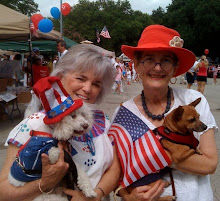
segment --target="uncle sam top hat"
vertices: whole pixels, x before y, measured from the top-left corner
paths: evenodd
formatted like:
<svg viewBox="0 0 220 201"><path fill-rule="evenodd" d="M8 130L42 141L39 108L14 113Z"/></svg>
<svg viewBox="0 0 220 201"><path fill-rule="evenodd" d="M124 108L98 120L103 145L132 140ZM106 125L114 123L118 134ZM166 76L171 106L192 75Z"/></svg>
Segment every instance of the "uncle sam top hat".
<svg viewBox="0 0 220 201"><path fill-rule="evenodd" d="M60 78L52 76L48 77L46 77L41 79L33 86L33 90L37 97L40 99L43 106L46 112L46 115L43 120L45 124L51 124L56 123L60 121L67 115L79 108L83 105L83 103L81 99L73 100L64 88L60 80Z"/></svg>

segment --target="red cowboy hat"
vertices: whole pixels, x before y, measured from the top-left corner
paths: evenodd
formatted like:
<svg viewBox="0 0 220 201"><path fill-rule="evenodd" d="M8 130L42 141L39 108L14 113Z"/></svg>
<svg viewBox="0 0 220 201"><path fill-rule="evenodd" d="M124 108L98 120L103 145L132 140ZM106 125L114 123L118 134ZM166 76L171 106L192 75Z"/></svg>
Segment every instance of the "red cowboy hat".
<svg viewBox="0 0 220 201"><path fill-rule="evenodd" d="M121 49L123 53L129 57L130 59L134 59L134 53L137 51L169 51L174 53L177 57L179 62L178 61L179 66L174 76L177 76L182 74L188 71L193 65L195 61L195 57L194 53L186 49L182 48L183 47L183 43L184 41L180 38L180 34L176 31L174 30L161 25L151 25L147 27L146 27L142 33L141 38L139 39L137 47L128 46L126 45L122 45Z"/></svg>
<svg viewBox="0 0 220 201"><path fill-rule="evenodd" d="M60 80L60 78L50 76L52 77L46 77L41 79L33 86L33 90L34 92L41 101L42 104L46 112L46 115L43 120L45 124L51 124L59 122L63 118L75 110L79 108L83 105L83 103L81 99L73 100L64 88Z"/></svg>

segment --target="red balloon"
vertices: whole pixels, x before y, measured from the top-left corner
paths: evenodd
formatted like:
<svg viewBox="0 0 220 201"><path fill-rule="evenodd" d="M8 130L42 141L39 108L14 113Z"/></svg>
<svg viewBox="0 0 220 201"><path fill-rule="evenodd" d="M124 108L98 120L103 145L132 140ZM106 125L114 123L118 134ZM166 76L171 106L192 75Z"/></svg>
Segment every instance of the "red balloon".
<svg viewBox="0 0 220 201"><path fill-rule="evenodd" d="M31 21L33 22L35 29L38 29L38 23L43 19L45 18L40 14L35 14L31 16Z"/></svg>
<svg viewBox="0 0 220 201"><path fill-rule="evenodd" d="M68 15L69 14L71 10L71 6L67 3L63 3L61 7L61 11L63 15Z"/></svg>
<svg viewBox="0 0 220 201"><path fill-rule="evenodd" d="M210 52L209 51L208 49L205 49L204 52L206 55Z"/></svg>

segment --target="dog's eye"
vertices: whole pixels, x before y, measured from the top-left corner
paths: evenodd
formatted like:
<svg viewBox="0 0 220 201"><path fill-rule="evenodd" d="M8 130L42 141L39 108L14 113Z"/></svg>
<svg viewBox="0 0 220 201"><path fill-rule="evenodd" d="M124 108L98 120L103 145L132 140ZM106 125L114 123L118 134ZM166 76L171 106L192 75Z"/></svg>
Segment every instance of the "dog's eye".
<svg viewBox="0 0 220 201"><path fill-rule="evenodd" d="M72 114L71 116L73 119L76 118L76 114Z"/></svg>
<svg viewBox="0 0 220 201"><path fill-rule="evenodd" d="M190 122L188 123L192 123L196 121L196 119L194 118L192 119L187 120Z"/></svg>

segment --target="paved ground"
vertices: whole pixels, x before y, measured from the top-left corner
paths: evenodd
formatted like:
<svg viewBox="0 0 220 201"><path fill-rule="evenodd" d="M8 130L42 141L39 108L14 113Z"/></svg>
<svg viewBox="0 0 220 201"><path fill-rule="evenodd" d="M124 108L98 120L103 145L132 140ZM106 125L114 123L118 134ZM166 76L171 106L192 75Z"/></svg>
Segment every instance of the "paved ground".
<svg viewBox="0 0 220 201"><path fill-rule="evenodd" d="M133 84L129 86L125 85L124 88L124 93L121 95L109 94L106 98L103 104L102 103L99 107L103 109L109 116L111 118L115 108L122 102L129 99L134 96L140 93L142 86L140 83L131 83ZM217 85L213 85L213 79L209 78L206 86L204 95L205 95L209 102L210 106L210 107L216 120L218 126L220 129L220 103L219 99L220 95L220 79L218 79L218 81ZM11 123L8 119L7 121L0 122L0 170L1 170L6 154L6 147L4 147L4 143L10 130L22 120L22 116L20 118L16 110L13 115L14 119L15 120ZM211 180L213 191L214 191L215 199L214 201L220 201L220 165L218 165L218 167L215 173L216 174L211 175ZM218 149L219 155L220 157L220 133L219 131L216 135L216 141ZM175 87L182 87L186 88L186 85L184 85L180 84L180 78L178 78L177 83L176 81ZM23 104L19 104L19 107L23 113L25 109L25 105ZM191 88L196 89L197 85L193 85Z"/></svg>

